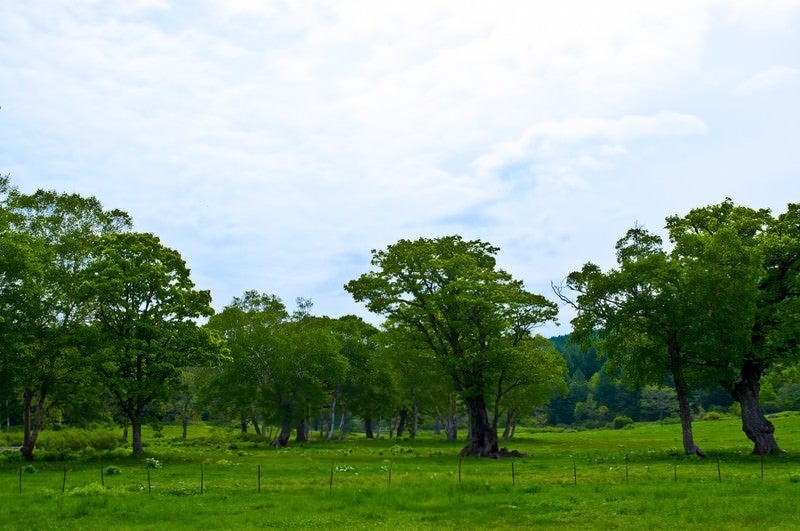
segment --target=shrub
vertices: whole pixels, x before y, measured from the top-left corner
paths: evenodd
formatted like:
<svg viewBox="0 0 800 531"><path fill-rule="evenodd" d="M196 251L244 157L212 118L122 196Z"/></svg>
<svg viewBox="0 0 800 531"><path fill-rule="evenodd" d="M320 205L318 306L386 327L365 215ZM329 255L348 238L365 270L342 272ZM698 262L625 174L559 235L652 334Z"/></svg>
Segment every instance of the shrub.
<svg viewBox="0 0 800 531"><path fill-rule="evenodd" d="M119 444L116 435L110 431L104 430L89 431L72 428L66 428L59 431L46 431L42 432L37 442L37 448L50 452L81 451L88 447L92 448L99 451L116 449Z"/></svg>
<svg viewBox="0 0 800 531"><path fill-rule="evenodd" d="M612 425L613 429L621 429L629 425L632 425L634 422L630 417L626 416L617 416L612 420Z"/></svg>
<svg viewBox="0 0 800 531"><path fill-rule="evenodd" d="M112 465L109 465L105 470L105 475L111 476L114 475L118 475L122 472L120 468L116 466Z"/></svg>

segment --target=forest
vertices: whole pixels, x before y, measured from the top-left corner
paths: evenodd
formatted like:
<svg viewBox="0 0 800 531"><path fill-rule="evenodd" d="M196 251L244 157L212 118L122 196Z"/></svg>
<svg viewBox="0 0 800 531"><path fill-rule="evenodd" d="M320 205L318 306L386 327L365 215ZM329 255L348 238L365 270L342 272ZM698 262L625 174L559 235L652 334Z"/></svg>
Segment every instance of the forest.
<svg viewBox="0 0 800 531"><path fill-rule="evenodd" d="M4 428L21 430L21 454L33 460L39 433L69 426L117 425L135 455L143 452L142 428L177 423L186 435L195 419L225 425L279 447L315 439L330 440L358 430L366 437L414 438L421 429L466 442L461 455L501 457L515 454L500 445L512 440L518 426L620 429L640 421L672 423L681 434L684 454L706 456L693 437L692 420L736 415L756 454L780 454L768 413L800 409L800 264L800 204L789 204L783 214L736 205L730 199L667 218L668 242L636 225L616 243L617 266L605 271L589 261L546 296L533 293L495 263L498 247L453 236L401 241L372 253L371 270L344 284L344 289L385 321L378 327L355 315L335 317L313 315L313 301L298 296L292 307L271 293L250 288L215 313L210 292L196 287L181 253L162 244L157 235L136 232L131 217L122 210L107 210L96 198L47 190L23 195L7 177L0 177L0 404ZM571 334L548 339L536 333L537 327L556 318L558 303L575 308Z"/></svg>

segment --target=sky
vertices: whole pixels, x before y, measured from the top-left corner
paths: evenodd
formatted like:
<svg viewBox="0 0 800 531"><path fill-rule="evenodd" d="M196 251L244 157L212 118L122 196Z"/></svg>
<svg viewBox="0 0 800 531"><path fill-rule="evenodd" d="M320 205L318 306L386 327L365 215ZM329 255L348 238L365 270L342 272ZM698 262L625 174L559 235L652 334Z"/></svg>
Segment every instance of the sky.
<svg viewBox="0 0 800 531"><path fill-rule="evenodd" d="M311 299L315 315L357 314L378 325L381 321L345 292L342 285L370 270L371 252L400 240L456 234L498 246L497 263L531 290L558 301L550 288L589 260L606 269L614 265L614 244L635 224L663 235L664 218L731 198L736 204L782 212L800 197L800 0L542 1L426 1L90 0L0 0L0 173L26 194L41 188L97 197L105 207L128 211L137 231L154 233L185 258L197 287L210 290L217 311L248 289L280 296L291 310L297 297ZM546 336L570 333L571 311L563 306L558 322L538 329Z"/></svg>

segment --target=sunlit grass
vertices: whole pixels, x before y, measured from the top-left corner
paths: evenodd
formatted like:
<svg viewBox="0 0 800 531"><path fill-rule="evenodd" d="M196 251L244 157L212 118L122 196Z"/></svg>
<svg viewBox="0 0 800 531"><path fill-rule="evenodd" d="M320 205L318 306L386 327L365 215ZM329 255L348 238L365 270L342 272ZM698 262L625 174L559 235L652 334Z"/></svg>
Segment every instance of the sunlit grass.
<svg viewBox="0 0 800 531"><path fill-rule="evenodd" d="M145 457L119 456L117 452L80 453L78 458L65 461L34 461L35 472L22 472L22 493L19 486L20 470L28 464L4 458L0 471L0 519L5 529L117 529L214 528L247 529L314 527L361 529L593 528L654 529L698 528L737 529L751 527L800 528L794 509L800 489L800 461L793 454L763 459L753 455L736 419L696 422L695 438L710 456L706 460L680 455L680 426L649 424L628 429L570 432L523 430L506 446L528 453L528 458L495 460L456 457L463 442L447 442L428 434L415 441L367 440L357 435L340 442L313 442L277 450L264 443L238 440L234 432L207 426L192 427L189 440L180 440L178 427L166 427L160 440L148 433ZM786 415L773 419L779 442L789 452L798 444L800 416ZM158 460L161 468L147 468L147 458ZM117 468L119 474L105 474L109 464Z"/></svg>

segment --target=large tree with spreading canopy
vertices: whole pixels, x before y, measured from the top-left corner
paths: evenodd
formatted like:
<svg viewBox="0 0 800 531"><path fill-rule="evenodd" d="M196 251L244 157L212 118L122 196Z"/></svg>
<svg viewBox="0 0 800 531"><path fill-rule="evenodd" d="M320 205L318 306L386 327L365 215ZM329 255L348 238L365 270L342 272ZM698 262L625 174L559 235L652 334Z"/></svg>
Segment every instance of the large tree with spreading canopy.
<svg viewBox="0 0 800 531"><path fill-rule="evenodd" d="M489 415L503 369L512 358L516 364L521 358L513 350L526 348L533 328L556 317L557 306L542 296L525 291L522 283L497 267L495 256L499 249L481 241L466 241L457 235L432 239L401 240L384 250L373 251L372 265L377 269L349 282L344 288L357 300L365 302L369 310L387 316L386 327L400 329L430 350L448 374L466 406L470 423L470 442L462 451L463 455L488 456L499 455L497 429Z"/></svg>

